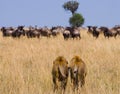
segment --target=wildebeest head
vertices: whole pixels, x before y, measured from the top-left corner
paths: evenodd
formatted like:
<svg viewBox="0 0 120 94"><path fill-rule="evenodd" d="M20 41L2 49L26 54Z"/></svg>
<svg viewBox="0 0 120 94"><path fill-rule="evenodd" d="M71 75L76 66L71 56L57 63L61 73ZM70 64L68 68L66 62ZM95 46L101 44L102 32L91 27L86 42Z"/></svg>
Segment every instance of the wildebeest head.
<svg viewBox="0 0 120 94"><path fill-rule="evenodd" d="M87 25L88 29L87 33L92 33L93 31L93 30L92 26L88 26Z"/></svg>
<svg viewBox="0 0 120 94"><path fill-rule="evenodd" d="M3 32L6 30L5 27L2 27L1 30Z"/></svg>
<svg viewBox="0 0 120 94"><path fill-rule="evenodd" d="M17 29L23 31L25 26L18 26Z"/></svg>

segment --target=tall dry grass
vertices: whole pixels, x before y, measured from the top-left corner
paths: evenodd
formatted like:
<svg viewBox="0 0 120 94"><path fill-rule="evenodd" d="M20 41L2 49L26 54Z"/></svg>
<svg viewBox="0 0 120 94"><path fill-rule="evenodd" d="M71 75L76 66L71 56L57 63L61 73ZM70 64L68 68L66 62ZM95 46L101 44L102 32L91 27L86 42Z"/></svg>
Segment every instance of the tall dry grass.
<svg viewBox="0 0 120 94"><path fill-rule="evenodd" d="M53 87L51 74L51 70L53 61L57 56L62 55L69 61L75 55L80 55L85 62L87 66L88 74L87 73L85 88L81 90L81 94L120 94L120 37L115 38L105 39L102 35L97 39L93 38L92 36L87 34L86 31L81 31L82 40L72 40L64 41L63 37L60 35L56 38L43 38L39 39L35 38L29 39L25 37L23 37L19 39L7 38L3 38L0 32L0 94L53 94L53 90L52 92ZM70 81L68 81L67 87L66 94L73 94L71 87Z"/></svg>

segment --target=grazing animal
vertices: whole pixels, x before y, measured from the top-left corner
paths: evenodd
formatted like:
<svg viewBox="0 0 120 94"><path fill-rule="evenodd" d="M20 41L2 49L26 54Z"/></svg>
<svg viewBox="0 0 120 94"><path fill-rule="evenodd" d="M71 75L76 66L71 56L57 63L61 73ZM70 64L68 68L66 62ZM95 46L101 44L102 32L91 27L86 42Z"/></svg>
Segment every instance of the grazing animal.
<svg viewBox="0 0 120 94"><path fill-rule="evenodd" d="M91 34L94 36L92 37L98 38L100 33L100 29L98 28L96 27L98 26L87 26L88 28L88 32L86 33Z"/></svg>
<svg viewBox="0 0 120 94"><path fill-rule="evenodd" d="M93 33L93 29L92 26L88 26L87 25L88 29L87 33L89 34L92 34Z"/></svg>
<svg viewBox="0 0 120 94"><path fill-rule="evenodd" d="M78 29L79 28L73 27L66 27L63 33L64 40L65 39L71 38L76 39L74 38L78 39L81 39L80 33Z"/></svg>
<svg viewBox="0 0 120 94"><path fill-rule="evenodd" d="M60 34L61 30L62 32L62 27L56 26L58 27L52 27L51 30L52 36L55 37Z"/></svg>
<svg viewBox="0 0 120 94"><path fill-rule="evenodd" d="M70 31L69 30L65 30L63 33L64 40L68 40L69 37L70 39Z"/></svg>
<svg viewBox="0 0 120 94"><path fill-rule="evenodd" d="M87 72L86 65L82 59L78 56L74 56L71 60L69 67L70 71L71 82L73 85L73 90L77 89L78 91L79 86L83 87L85 83L85 79Z"/></svg>
<svg viewBox="0 0 120 94"><path fill-rule="evenodd" d="M94 37L98 38L100 33L100 29L97 28L97 26L94 26L93 29L93 37Z"/></svg>
<svg viewBox="0 0 120 94"><path fill-rule="evenodd" d="M42 28L40 30L41 36L47 37L50 38L52 34L51 30L47 27Z"/></svg>
<svg viewBox="0 0 120 94"><path fill-rule="evenodd" d="M105 38L108 37L108 39L111 35L111 33L110 33L108 28L103 26L101 26L100 29L104 34Z"/></svg>
<svg viewBox="0 0 120 94"><path fill-rule="evenodd" d="M110 29L109 32L110 32L112 37L116 38L116 37L118 33L117 29L114 27Z"/></svg>
<svg viewBox="0 0 120 94"><path fill-rule="evenodd" d="M36 28L38 27L32 27L30 26L28 31L26 33L27 37L30 38L36 37L39 38L40 36L40 30Z"/></svg>
<svg viewBox="0 0 120 94"><path fill-rule="evenodd" d="M16 37L20 38L21 35L25 36L25 33L24 26L18 26L16 30L12 33L12 37L15 38Z"/></svg>
<svg viewBox="0 0 120 94"><path fill-rule="evenodd" d="M120 25L117 25L113 27L115 31L116 30L117 31L115 35L117 35L115 37L118 35L120 35Z"/></svg>
<svg viewBox="0 0 120 94"><path fill-rule="evenodd" d="M116 37L118 33L118 29L115 27L114 27L110 29L106 27L102 27L104 26L100 27L100 30L103 31L105 38L108 37L106 38L112 37L116 38Z"/></svg>
<svg viewBox="0 0 120 94"><path fill-rule="evenodd" d="M53 62L52 72L52 76L54 87L54 93L57 89L58 90L59 87L60 89L64 94L66 88L68 77L68 71L69 73L68 68L68 61L62 56L58 56Z"/></svg>
<svg viewBox="0 0 120 94"><path fill-rule="evenodd" d="M4 38L5 37L12 36L13 32L14 32L14 28L10 27L2 27L1 30Z"/></svg>
<svg viewBox="0 0 120 94"><path fill-rule="evenodd" d="M75 29L71 32L71 36L74 40L75 38L78 39L76 38L81 39L80 33L78 29L77 28L73 28Z"/></svg>

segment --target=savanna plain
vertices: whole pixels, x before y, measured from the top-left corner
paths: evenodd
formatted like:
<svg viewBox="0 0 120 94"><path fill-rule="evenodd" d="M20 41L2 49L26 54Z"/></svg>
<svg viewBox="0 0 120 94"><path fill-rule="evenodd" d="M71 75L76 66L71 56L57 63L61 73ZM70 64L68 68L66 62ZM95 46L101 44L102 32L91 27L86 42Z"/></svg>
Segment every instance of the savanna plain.
<svg viewBox="0 0 120 94"><path fill-rule="evenodd" d="M53 60L58 56L63 56L70 62L71 58L75 55L79 55L84 61L85 62L87 67L87 71L86 82L84 88L80 90L81 94L120 94L120 36L117 36L116 39L114 38L105 39L102 33L98 39L93 38L93 36L88 34L86 30L81 30L81 40L74 40L70 39L66 41L64 40L62 35L61 34L54 38L52 36L51 38L41 37L40 39L36 38L32 38L28 39L27 37L21 37L20 39L16 38L14 39L10 37L3 37L1 31L0 34L0 94L54 94L53 91L53 87L51 69L52 71ZM66 94L73 94L70 79L68 79L68 83L66 89Z"/></svg>

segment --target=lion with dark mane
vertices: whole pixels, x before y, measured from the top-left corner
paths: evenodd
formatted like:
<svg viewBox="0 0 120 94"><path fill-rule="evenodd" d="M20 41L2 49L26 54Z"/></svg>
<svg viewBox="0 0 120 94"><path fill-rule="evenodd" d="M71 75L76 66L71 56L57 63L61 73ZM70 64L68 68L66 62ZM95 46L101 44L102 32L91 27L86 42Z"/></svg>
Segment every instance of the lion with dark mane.
<svg viewBox="0 0 120 94"><path fill-rule="evenodd" d="M58 56L53 62L52 72L52 76L54 87L54 93L58 88L62 89L60 90L64 92L66 88L68 77L68 71L69 73L68 68L68 61L62 56ZM60 82L60 86L59 84Z"/></svg>
<svg viewBox="0 0 120 94"><path fill-rule="evenodd" d="M71 82L73 85L73 90L78 89L79 85L80 86L82 87L85 83L85 79L87 72L86 65L82 59L78 56L74 56L71 60L69 67L70 68L70 72Z"/></svg>

